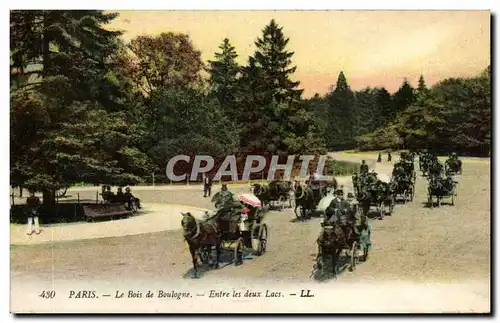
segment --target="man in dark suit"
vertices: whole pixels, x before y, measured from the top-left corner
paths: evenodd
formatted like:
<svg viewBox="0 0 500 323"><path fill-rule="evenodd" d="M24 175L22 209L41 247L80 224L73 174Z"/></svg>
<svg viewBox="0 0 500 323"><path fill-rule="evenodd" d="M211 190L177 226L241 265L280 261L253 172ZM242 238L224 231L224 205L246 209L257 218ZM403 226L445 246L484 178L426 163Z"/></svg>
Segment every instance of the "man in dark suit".
<svg viewBox="0 0 500 323"><path fill-rule="evenodd" d="M204 197L211 196L211 192L212 182L213 181L211 176L209 175L205 175L204 178Z"/></svg>
<svg viewBox="0 0 500 323"><path fill-rule="evenodd" d="M37 234L41 233L40 232L39 221L39 210L41 203L39 197L36 196L34 191L31 191L29 196L26 201L26 203L28 207L28 228L26 234L30 235L34 232Z"/></svg>

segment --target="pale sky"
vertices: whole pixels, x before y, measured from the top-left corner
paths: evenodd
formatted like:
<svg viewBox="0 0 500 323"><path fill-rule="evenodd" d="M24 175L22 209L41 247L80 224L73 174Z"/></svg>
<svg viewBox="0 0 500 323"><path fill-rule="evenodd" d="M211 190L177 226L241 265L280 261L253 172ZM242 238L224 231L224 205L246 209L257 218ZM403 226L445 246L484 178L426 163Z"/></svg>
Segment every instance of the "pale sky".
<svg viewBox="0 0 500 323"><path fill-rule="evenodd" d="M298 67L293 77L300 82L306 98L317 92L324 95L330 86L335 84L339 73L343 71L351 88L355 90L367 87L384 86L391 92L396 91L406 77L414 87L421 73L430 86L443 78L476 75L490 64L490 11L484 11L117 11L121 14L109 27L125 31L124 39L129 40L138 35L154 35L168 31L185 33L189 35L194 46L201 51L204 62L213 58L224 38L228 37L239 55L238 62L246 65L248 57L254 53L255 47L254 42L273 17L282 28L285 35L290 38L287 50L295 52L291 62Z"/></svg>

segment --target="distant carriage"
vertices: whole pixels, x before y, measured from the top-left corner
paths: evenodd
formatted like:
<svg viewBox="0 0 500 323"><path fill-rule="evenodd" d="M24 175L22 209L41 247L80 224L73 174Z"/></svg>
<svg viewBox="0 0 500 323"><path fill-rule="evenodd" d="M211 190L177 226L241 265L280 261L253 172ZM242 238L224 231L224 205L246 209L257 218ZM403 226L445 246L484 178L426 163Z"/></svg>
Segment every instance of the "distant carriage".
<svg viewBox="0 0 500 323"><path fill-rule="evenodd" d="M437 200L437 206L440 207L442 198L449 198L451 201L451 205L455 205L455 200L457 196L457 186L458 182L457 182L452 179L450 183L445 182L448 180L442 178L439 176L431 176L428 180L427 196L428 200L428 205L432 208L433 206L434 196Z"/></svg>
<svg viewBox="0 0 500 323"><path fill-rule="evenodd" d="M274 180L267 185L257 184L251 184L251 192L261 201L263 205L277 206L278 210L282 210L286 207L292 208L294 204L294 200L292 183L288 181Z"/></svg>
<svg viewBox="0 0 500 323"><path fill-rule="evenodd" d="M312 215L322 213L317 211L320 201L331 192L337 189L337 183L335 179L332 181L308 181L307 185L296 183L294 187L294 194L295 202L294 213L297 218L298 219L302 220ZM299 212L296 210L299 209Z"/></svg>
<svg viewBox="0 0 500 323"><path fill-rule="evenodd" d="M412 202L415 194L414 185L411 181L403 181L399 178L393 178L390 183L391 187L391 191L393 196L394 201L396 201L398 197L403 197L404 204L408 201Z"/></svg>
<svg viewBox="0 0 500 323"><path fill-rule="evenodd" d="M363 213L363 215L367 216L371 207L375 207L377 211L379 219L383 219L385 214L391 215L392 214L395 202L392 194L391 193L390 181L388 176L383 176L378 179L373 185L368 185L361 188L357 195L357 199L359 202L360 208Z"/></svg>
<svg viewBox="0 0 500 323"><path fill-rule="evenodd" d="M451 159L451 158L445 161L444 167L445 173L452 175L461 174L462 174L462 161L458 159Z"/></svg>
<svg viewBox="0 0 500 323"><path fill-rule="evenodd" d="M419 168L422 173L423 177L428 175L432 172L437 170L440 166L437 156L431 153L424 153L420 155L419 160Z"/></svg>

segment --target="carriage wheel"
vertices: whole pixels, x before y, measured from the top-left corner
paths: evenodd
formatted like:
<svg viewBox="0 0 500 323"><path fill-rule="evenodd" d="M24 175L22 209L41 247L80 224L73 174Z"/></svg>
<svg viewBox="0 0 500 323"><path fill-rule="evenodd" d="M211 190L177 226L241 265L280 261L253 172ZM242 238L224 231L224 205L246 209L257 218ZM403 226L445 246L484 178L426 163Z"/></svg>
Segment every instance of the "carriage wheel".
<svg viewBox="0 0 500 323"><path fill-rule="evenodd" d="M292 192L290 192L288 198L289 202L289 206L290 208L294 208L296 206L295 199L295 195L292 190Z"/></svg>
<svg viewBox="0 0 500 323"><path fill-rule="evenodd" d="M131 210L134 214L135 213L139 210L138 209L137 205L135 201L132 201L131 204Z"/></svg>
<svg viewBox="0 0 500 323"><path fill-rule="evenodd" d="M201 263L205 265L207 265L208 264L211 257L211 247L207 247L209 248L203 248L199 251L198 255Z"/></svg>
<svg viewBox="0 0 500 323"><path fill-rule="evenodd" d="M268 237L267 230L267 226L264 222L264 224L260 225L258 238L259 240L257 248L257 255L259 256L266 252L267 248L267 243Z"/></svg>
<svg viewBox="0 0 500 323"><path fill-rule="evenodd" d="M279 203L278 210L281 211L284 209L284 204L286 200L285 199L283 196L280 196L278 202Z"/></svg>
<svg viewBox="0 0 500 323"><path fill-rule="evenodd" d="M243 261L243 246L244 248L243 238L241 237L233 243L235 244L234 249L233 255L234 253L234 258L235 266L241 265Z"/></svg>
<svg viewBox="0 0 500 323"><path fill-rule="evenodd" d="M322 247L320 246L318 246L318 252L316 262L316 269L321 271L323 274L324 264L324 259L322 251Z"/></svg>
<svg viewBox="0 0 500 323"><path fill-rule="evenodd" d="M351 247L351 256L349 270L350 271L352 272L355 268L356 267L356 263L357 257L356 258L357 248L358 246L356 241L354 241Z"/></svg>
<svg viewBox="0 0 500 323"><path fill-rule="evenodd" d="M307 211L305 206L301 206L300 209L300 215L299 219L305 219Z"/></svg>

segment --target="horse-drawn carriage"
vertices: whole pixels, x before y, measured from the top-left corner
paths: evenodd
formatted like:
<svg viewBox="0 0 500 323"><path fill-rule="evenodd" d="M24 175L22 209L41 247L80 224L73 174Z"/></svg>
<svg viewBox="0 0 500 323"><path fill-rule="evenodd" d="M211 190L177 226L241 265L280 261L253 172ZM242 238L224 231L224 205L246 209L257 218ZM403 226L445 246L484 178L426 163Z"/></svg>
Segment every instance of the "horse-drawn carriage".
<svg viewBox="0 0 500 323"><path fill-rule="evenodd" d="M267 248L268 234L268 227L263 221L265 214L260 200L253 194L242 193L232 197L232 201L226 201L223 205L219 205L218 194L214 195L213 201L220 207L214 214L210 214L206 213L204 219L198 220L189 212L183 213L182 226L184 230L184 237L188 244L192 258L194 270L194 276L197 277L198 259L203 264L209 264L212 257L212 252L215 248L216 254L216 261L213 267L218 268L221 253L223 250L232 252L235 265L240 265L243 261L245 252L249 250L258 256L264 254Z"/></svg>
<svg viewBox="0 0 500 323"><path fill-rule="evenodd" d="M360 205L360 209L365 216L369 215L370 208L374 206L379 214L378 218L382 220L385 214L391 215L394 207L395 203L390 184L390 177L385 174L367 174L366 177L361 178L358 191L356 197Z"/></svg>
<svg viewBox="0 0 500 323"><path fill-rule="evenodd" d="M317 240L318 251L314 270L319 270L324 274L326 260L328 255L332 263L333 274L337 275L337 261L344 250L345 255L349 262L348 267L349 271L353 271L358 261L366 261L371 247L371 230L366 217L358 212L355 204L350 204L342 201L335 207L337 203L333 203L326 212L326 220L321 223L322 230Z"/></svg>
<svg viewBox="0 0 500 323"><path fill-rule="evenodd" d="M284 207L288 204L288 207L293 208L294 200L292 183L289 181L274 180L267 185L257 184L251 184L251 192L261 201L264 206L277 206L278 210L282 211Z"/></svg>
<svg viewBox="0 0 500 323"><path fill-rule="evenodd" d="M438 168L439 162L437 156L431 153L425 152L419 156L419 168L422 173L423 176L427 176L432 171Z"/></svg>
<svg viewBox="0 0 500 323"><path fill-rule="evenodd" d="M451 198L451 205L454 205L457 194L457 190L456 190L458 182L454 181L454 180L450 175L444 178L439 175L434 176L430 176L428 180L428 186L427 193L428 203L429 207L433 208L433 197L436 197L437 201L437 206L439 207L443 198Z"/></svg>
<svg viewBox="0 0 500 323"><path fill-rule="evenodd" d="M302 220L314 214L317 214L318 206L321 200L326 197L328 193L333 191L337 189L337 182L334 178L333 181L308 181L306 185L297 182L294 187L294 194L295 202L294 213L298 220ZM300 209L300 213L296 213L298 208Z"/></svg>
<svg viewBox="0 0 500 323"><path fill-rule="evenodd" d="M393 177L390 184L390 189L392 193L394 201L398 200L398 196L403 198L404 204L408 201L412 202L415 194L414 185L408 178L397 177Z"/></svg>
<svg viewBox="0 0 500 323"><path fill-rule="evenodd" d="M445 174L446 173L451 175L462 174L462 161L456 158L451 158L447 159L444 165Z"/></svg>
<svg viewBox="0 0 500 323"><path fill-rule="evenodd" d="M412 201L414 196L415 190L415 185L416 173L412 165L411 167L408 162L399 162L394 165L392 174L392 178L390 180L390 188L395 202L398 196L402 196L405 203L408 201Z"/></svg>

